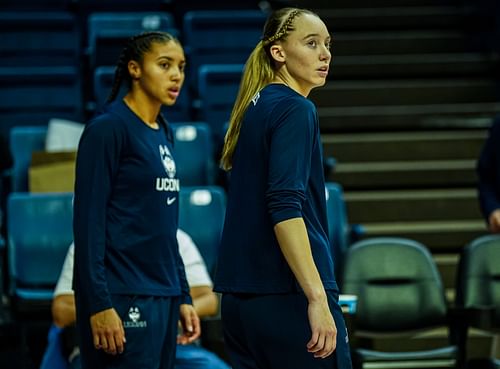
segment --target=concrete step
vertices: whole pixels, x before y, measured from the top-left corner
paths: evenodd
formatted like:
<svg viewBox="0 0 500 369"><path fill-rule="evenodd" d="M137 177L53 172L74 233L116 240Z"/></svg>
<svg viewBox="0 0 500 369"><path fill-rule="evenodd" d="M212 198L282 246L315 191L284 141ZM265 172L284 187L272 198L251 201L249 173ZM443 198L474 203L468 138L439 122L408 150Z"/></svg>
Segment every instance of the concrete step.
<svg viewBox="0 0 500 369"><path fill-rule="evenodd" d="M477 183L477 179L475 171L476 160L436 160L414 161L368 162L345 163L337 162L334 171L329 175L328 180L341 183L346 190L361 190L411 188L444 188L462 186L473 186Z"/></svg>
<svg viewBox="0 0 500 369"><path fill-rule="evenodd" d="M454 292L456 285L456 276L460 255L459 253L447 253L445 254L434 254L433 258L437 266L441 276L444 288L451 292L449 294L454 296L453 290Z"/></svg>
<svg viewBox="0 0 500 369"><path fill-rule="evenodd" d="M461 188L459 189L402 190L376 191L345 191L345 197L349 219L354 222L363 224L367 223L414 222L447 221L481 219L477 197L477 192L475 188Z"/></svg>
<svg viewBox="0 0 500 369"><path fill-rule="evenodd" d="M411 105L359 106L335 107L319 107L318 112L322 133L333 132L349 132L390 130L395 131L428 129L471 128L477 129L490 127L493 116L500 113L500 102L484 102L482 103L420 104Z"/></svg>
<svg viewBox="0 0 500 369"><path fill-rule="evenodd" d="M499 100L498 88L492 79L479 78L469 79L426 79L367 81L329 81L325 86L312 90L310 97L319 108L326 107L336 107L381 106L437 104L476 103L494 102Z"/></svg>
<svg viewBox="0 0 500 369"><path fill-rule="evenodd" d="M320 9L362 8L373 7L396 7L394 6L403 7L428 6L444 6L442 5L457 6L457 0L377 0L376 2L369 0L359 0L355 2L348 0L337 0L333 1L329 0L298 0L294 2L300 5L308 5L309 8Z"/></svg>
<svg viewBox="0 0 500 369"><path fill-rule="evenodd" d="M335 156L340 166L342 164L376 162L401 161L456 160L464 160L477 159L487 134L486 129L474 130L426 131L402 132L366 133L356 133L352 134L346 133L322 134L322 140L325 156Z"/></svg>
<svg viewBox="0 0 500 369"><path fill-rule="evenodd" d="M332 51L334 58L339 56L370 55L390 55L448 53L456 53L463 52L469 49L468 45L471 41L466 37L464 33L457 30L402 30L397 32L392 31L350 32L340 31L333 34Z"/></svg>
<svg viewBox="0 0 500 369"><path fill-rule="evenodd" d="M460 220L424 221L375 222L357 222L355 217L349 216L349 222L357 224L362 224L366 232L364 237L405 237L419 241L428 247L432 253L458 253L468 243L474 239L487 233L487 229L483 220L477 218Z"/></svg>
<svg viewBox="0 0 500 369"><path fill-rule="evenodd" d="M365 55L350 55L337 53L336 45L333 45L333 58L329 78L333 80L346 79L370 79L393 78L414 78L418 77L431 78L463 77L468 76L492 76L498 67L498 57L477 53L452 53L404 54L393 55L389 54Z"/></svg>
<svg viewBox="0 0 500 369"><path fill-rule="evenodd" d="M363 30L386 29L426 29L431 28L443 29L458 28L462 26L463 20L463 13L457 6L426 6L422 4L424 6L394 6L374 7L372 4L367 7L334 9L330 8L316 9L316 11L333 34L338 31L343 30Z"/></svg>

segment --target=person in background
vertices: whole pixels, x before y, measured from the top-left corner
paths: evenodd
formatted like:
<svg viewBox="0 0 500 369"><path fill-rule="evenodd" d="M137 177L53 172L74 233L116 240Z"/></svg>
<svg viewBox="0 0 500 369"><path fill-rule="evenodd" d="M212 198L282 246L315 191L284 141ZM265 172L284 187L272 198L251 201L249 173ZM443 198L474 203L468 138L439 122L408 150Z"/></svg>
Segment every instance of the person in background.
<svg viewBox="0 0 500 369"><path fill-rule="evenodd" d="M476 168L478 179L478 192L480 205L482 213L488 225L490 232L495 233L500 233L500 116L497 116L489 130L489 134L482 148L477 164Z"/></svg>
<svg viewBox="0 0 500 369"><path fill-rule="evenodd" d="M314 104L307 98L311 90L325 84L331 59L331 37L323 21L314 13L305 9L283 8L272 13L265 24L262 38L246 62L239 91L231 116L220 165L230 173L227 207L215 279L215 291L223 293L221 308L226 348L232 365L235 369L261 368L292 369L347 369L352 367L346 328L338 301L339 291L336 281L327 233L325 186L318 116Z"/></svg>
<svg viewBox="0 0 500 369"><path fill-rule="evenodd" d="M74 244L69 247L54 293L54 298L52 304L52 313L54 325L49 335L52 343L59 342L59 347L55 345L47 349L39 369L81 369L81 360L77 343L75 339L74 328L76 317L74 295L72 284L74 261ZM180 254L183 260L194 308L200 318L217 315L218 310L218 299L212 289L212 283L204 262L195 244L188 234L179 229L177 233ZM216 355L195 343L186 345L177 345L175 361L175 369L229 369L228 365ZM56 352L60 348L64 349Z"/></svg>
<svg viewBox="0 0 500 369"><path fill-rule="evenodd" d="M75 294L76 320L83 369L118 368L172 369L174 364L177 339L184 344L192 343L200 334L200 322L192 304L183 264L179 252L177 238L180 183L177 174L173 146L172 129L160 113L161 105L174 105L184 82L185 55L181 43L168 32L145 32L129 39L120 56L116 68L114 82L107 104L99 114L86 124L78 146L75 177L73 229L75 249L75 263L73 285ZM115 100L124 82L129 90L123 99ZM183 329L180 338L176 337L179 319Z"/></svg>

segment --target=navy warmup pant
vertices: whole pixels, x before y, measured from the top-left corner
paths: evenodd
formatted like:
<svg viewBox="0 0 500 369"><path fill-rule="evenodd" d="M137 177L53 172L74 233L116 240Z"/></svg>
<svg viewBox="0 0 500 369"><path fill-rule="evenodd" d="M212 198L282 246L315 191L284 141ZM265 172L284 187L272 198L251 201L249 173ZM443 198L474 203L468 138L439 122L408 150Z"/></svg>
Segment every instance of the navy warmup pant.
<svg viewBox="0 0 500 369"><path fill-rule="evenodd" d="M338 301L338 295L327 290L330 308L337 328L337 346L333 354L324 359L314 358L313 354L308 352L306 346L311 336L307 310L308 305L306 297L301 293L278 295L224 294L222 298L222 317L224 330L225 344L233 369L348 369L352 369L347 331Z"/></svg>
<svg viewBox="0 0 500 369"><path fill-rule="evenodd" d="M131 296L125 295L112 295L113 306L122 320L124 326L126 342L123 354L111 355L94 348L88 314L77 310L77 328L79 332L82 369L174 369L176 340L178 330L179 308L180 301L178 297Z"/></svg>

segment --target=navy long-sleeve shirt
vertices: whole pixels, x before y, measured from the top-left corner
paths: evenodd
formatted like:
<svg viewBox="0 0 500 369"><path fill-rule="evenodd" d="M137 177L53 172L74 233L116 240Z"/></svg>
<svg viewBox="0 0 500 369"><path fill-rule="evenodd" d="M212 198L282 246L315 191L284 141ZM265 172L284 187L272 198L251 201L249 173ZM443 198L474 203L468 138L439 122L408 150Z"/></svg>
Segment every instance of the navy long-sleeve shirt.
<svg viewBox="0 0 500 369"><path fill-rule="evenodd" d="M179 185L171 145L162 126L158 131L144 124L122 101L115 101L105 111L87 124L79 144L77 159L74 207L74 230L75 254L74 287L76 295L90 315L112 307L110 294L166 296L184 295L184 302L190 302L189 293L182 261L179 254L176 236L178 224L178 202Z"/></svg>
<svg viewBox="0 0 500 369"><path fill-rule="evenodd" d="M495 210L500 208L500 117L498 117L490 128L489 135L483 147L476 166L479 181L478 186L480 204L483 215L487 222L491 213Z"/></svg>
<svg viewBox="0 0 500 369"><path fill-rule="evenodd" d="M292 218L303 217L306 227L314 261L321 277L325 289L337 290L328 240L324 177L322 162L322 151L317 113L313 103L285 85L273 84L267 86L254 97L245 114L233 158L225 221L215 279L215 290L220 292L247 293L286 293L298 291L300 287L282 253L274 233L274 225Z"/></svg>

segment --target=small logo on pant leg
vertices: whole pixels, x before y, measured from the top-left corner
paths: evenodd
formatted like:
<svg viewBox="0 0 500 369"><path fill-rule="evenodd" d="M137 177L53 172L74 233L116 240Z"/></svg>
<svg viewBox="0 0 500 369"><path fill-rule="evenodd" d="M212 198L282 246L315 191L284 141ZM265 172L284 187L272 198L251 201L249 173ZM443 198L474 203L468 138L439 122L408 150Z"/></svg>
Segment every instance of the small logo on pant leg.
<svg viewBox="0 0 500 369"><path fill-rule="evenodd" d="M128 316L129 320L123 322L124 329L125 328L143 328L147 327L147 322L144 320L140 321L141 314L139 308L136 306L131 306L128 312Z"/></svg>

